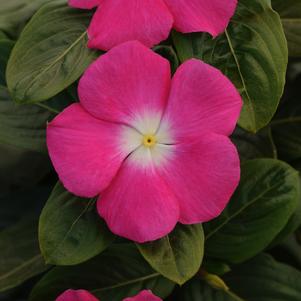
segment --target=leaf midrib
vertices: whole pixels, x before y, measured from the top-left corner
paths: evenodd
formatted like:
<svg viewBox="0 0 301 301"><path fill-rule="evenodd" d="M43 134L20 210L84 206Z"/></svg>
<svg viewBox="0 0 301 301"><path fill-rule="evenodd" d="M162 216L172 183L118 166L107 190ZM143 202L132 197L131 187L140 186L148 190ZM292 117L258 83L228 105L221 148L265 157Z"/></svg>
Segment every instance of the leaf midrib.
<svg viewBox="0 0 301 301"><path fill-rule="evenodd" d="M4 280L6 278L11 276L17 272L21 270L27 266L40 259L42 259L42 255L40 254L37 255L33 257L29 260L23 263L17 267L11 270L7 273L0 276L0 281Z"/></svg>
<svg viewBox="0 0 301 301"><path fill-rule="evenodd" d="M169 234L166 238L168 246L171 252L172 260L174 263L175 269L177 273L180 278L179 280L182 280L183 278L180 272L180 269L177 264L176 256L173 250L170 240L169 236Z"/></svg>
<svg viewBox="0 0 301 301"><path fill-rule="evenodd" d="M66 50L60 55L49 65L41 72L35 77L32 79L27 88L24 94L25 95L26 95L28 90L34 85L34 83L56 64L66 56L80 41L84 38L87 33L87 31L84 31Z"/></svg>
<svg viewBox="0 0 301 301"><path fill-rule="evenodd" d="M137 282L141 282L147 280L161 276L160 275L160 273L154 273L147 276L141 277L136 278L128 281L122 282L118 284L102 288L93 290L91 290L92 293L96 293L101 292L118 288L132 284Z"/></svg>
<svg viewBox="0 0 301 301"><path fill-rule="evenodd" d="M240 65L239 60L235 52L235 50L231 41L231 39L227 29L226 28L225 33L226 37L228 42L231 53L235 61L239 75L240 78L243 86L243 88L247 98L248 104L245 103L245 105L247 105L249 109L249 111L252 117L253 126L256 127L256 117L254 109L252 105L252 100L249 94L246 83L243 76Z"/></svg>
<svg viewBox="0 0 301 301"><path fill-rule="evenodd" d="M278 181L275 185L271 186L260 194L255 198L248 203L243 206L237 211L232 215L230 216L222 223L212 231L208 233L209 234L205 237L205 241L209 239L221 229L225 226L231 221L235 218L242 212L246 209L251 206L257 201L261 198L267 193L276 187L280 187L279 186L282 182Z"/></svg>
<svg viewBox="0 0 301 301"><path fill-rule="evenodd" d="M65 242L73 230L75 226L85 213L94 205L95 201L95 199L91 199L84 208L79 215L73 222L66 233L63 238L54 248L51 253L47 256L45 255L46 253L42 251L45 257L45 259L47 263L51 263L52 258L54 253L58 250L60 249L60 248Z"/></svg>
<svg viewBox="0 0 301 301"><path fill-rule="evenodd" d="M301 25L301 17L299 18L281 18L281 21L284 23L300 23Z"/></svg>
<svg viewBox="0 0 301 301"><path fill-rule="evenodd" d="M297 117L293 117L283 118L277 119L271 122L271 126L279 125L283 124L292 123L297 123L301 122L301 116L295 116Z"/></svg>

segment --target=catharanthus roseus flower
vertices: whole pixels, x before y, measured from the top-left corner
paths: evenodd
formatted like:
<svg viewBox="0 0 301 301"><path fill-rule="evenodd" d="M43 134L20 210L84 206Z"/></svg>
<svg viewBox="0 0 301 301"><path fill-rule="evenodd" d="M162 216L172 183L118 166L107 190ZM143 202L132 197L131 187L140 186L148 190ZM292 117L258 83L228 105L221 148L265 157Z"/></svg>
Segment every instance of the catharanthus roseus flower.
<svg viewBox="0 0 301 301"><path fill-rule="evenodd" d="M70 289L66 291L55 300L57 301L99 301L99 300L86 290L74 290ZM162 301L162 300L154 295L149 291L148 290L144 290L136 296L124 299L124 301Z"/></svg>
<svg viewBox="0 0 301 301"><path fill-rule="evenodd" d="M240 96L231 82L218 70L198 60L188 60L180 66L171 81L169 62L138 42L133 41L119 45L102 56L88 68L79 83L79 93L80 103L71 105L61 113L47 126L47 142L50 156L61 181L67 189L78 196L93 197L100 194L97 204L99 214L105 219L112 232L138 242L155 240L169 233L177 223L190 224L208 221L221 213L239 182L240 172L239 158L236 149L227 136L231 134L236 124L242 104Z"/></svg>
<svg viewBox="0 0 301 301"><path fill-rule="evenodd" d="M237 4L237 0L142 0L69 0L69 4L74 7L88 9L98 6L97 10L88 29L89 39L89 47L107 50L123 42L131 40L138 40L147 46L151 47L168 37L172 27L182 33L203 31L211 33L214 37L224 31L235 11Z"/></svg>
<svg viewBox="0 0 301 301"><path fill-rule="evenodd" d="M57 301L99 301L99 300L86 290L75 290L69 289L60 295L56 300Z"/></svg>

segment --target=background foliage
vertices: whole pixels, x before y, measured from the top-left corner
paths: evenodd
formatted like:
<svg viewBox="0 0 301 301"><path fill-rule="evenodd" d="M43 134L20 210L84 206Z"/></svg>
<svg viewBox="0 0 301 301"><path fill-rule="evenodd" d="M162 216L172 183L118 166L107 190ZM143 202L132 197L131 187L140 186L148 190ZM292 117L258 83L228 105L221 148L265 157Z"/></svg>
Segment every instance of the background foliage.
<svg viewBox="0 0 301 301"><path fill-rule="evenodd" d="M203 225L179 226L169 235L155 242L139 245L114 236L95 212L95 199L81 199L70 194L59 183L48 156L45 141L45 124L70 103L77 101L77 80L92 61L102 53L86 48L87 38L86 29L91 17L89 12L69 8L64 0L13 0L0 2L0 301L52 301L62 291L69 287L88 289L103 300L120 301L144 288L149 288L166 300L197 301L267 301L272 300L301 301L301 204L299 171L301 166L301 0L239 0L238 9L225 33L213 40L208 34L200 33L183 35L174 31L168 39L153 50L170 60L173 72L186 59L196 57L216 66L233 81L243 97L244 107L232 139L238 148L242 164L242 176L240 184L224 212L216 219Z"/></svg>

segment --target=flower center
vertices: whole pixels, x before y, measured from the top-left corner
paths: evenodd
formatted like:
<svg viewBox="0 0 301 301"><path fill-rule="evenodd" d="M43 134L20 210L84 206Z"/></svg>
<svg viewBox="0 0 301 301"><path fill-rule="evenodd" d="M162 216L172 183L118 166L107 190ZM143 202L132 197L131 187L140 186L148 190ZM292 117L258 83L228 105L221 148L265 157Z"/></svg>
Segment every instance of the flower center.
<svg viewBox="0 0 301 301"><path fill-rule="evenodd" d="M145 147L152 147L157 143L157 139L155 135L144 135L143 138L143 143Z"/></svg>

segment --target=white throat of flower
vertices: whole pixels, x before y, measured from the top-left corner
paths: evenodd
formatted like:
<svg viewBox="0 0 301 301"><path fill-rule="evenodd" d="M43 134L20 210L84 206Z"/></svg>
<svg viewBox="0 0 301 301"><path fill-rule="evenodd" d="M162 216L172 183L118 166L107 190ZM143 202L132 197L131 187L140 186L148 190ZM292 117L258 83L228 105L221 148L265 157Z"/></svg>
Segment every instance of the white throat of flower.
<svg viewBox="0 0 301 301"><path fill-rule="evenodd" d="M172 136L172 132L167 121L161 121L161 114L144 114L133 119L132 127L124 127L122 135L123 150L126 146L126 151L130 154L129 159L142 167L153 165L159 166L168 160L172 154L173 150L172 144L174 143Z"/></svg>

